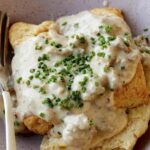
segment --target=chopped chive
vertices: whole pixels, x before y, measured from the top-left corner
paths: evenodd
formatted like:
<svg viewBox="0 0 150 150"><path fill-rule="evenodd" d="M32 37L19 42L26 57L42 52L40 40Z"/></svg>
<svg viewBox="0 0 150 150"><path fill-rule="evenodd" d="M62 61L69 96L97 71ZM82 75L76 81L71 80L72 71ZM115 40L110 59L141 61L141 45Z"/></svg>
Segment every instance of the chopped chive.
<svg viewBox="0 0 150 150"><path fill-rule="evenodd" d="M107 33L111 33L112 31L112 27L109 25L102 25L98 27L101 29L102 29Z"/></svg>
<svg viewBox="0 0 150 150"><path fill-rule="evenodd" d="M105 38L104 36L100 35L98 39L99 43L99 45L102 49L107 48L108 44L108 43Z"/></svg>
<svg viewBox="0 0 150 150"><path fill-rule="evenodd" d="M84 104L81 102L80 102L76 104L77 109L78 108L82 108Z"/></svg>
<svg viewBox="0 0 150 150"><path fill-rule="evenodd" d="M61 48L62 46L62 45L58 43L58 45L57 43L55 47L57 48Z"/></svg>
<svg viewBox="0 0 150 150"><path fill-rule="evenodd" d="M125 66L121 66L121 70L125 70Z"/></svg>
<svg viewBox="0 0 150 150"><path fill-rule="evenodd" d="M42 50L42 46L40 46L37 44L36 43L35 50Z"/></svg>
<svg viewBox="0 0 150 150"><path fill-rule="evenodd" d="M62 76L60 76L60 80L63 82L65 82L65 78Z"/></svg>
<svg viewBox="0 0 150 150"><path fill-rule="evenodd" d="M72 91L71 95L71 99L75 101L77 101L81 100L81 95L80 91Z"/></svg>
<svg viewBox="0 0 150 150"><path fill-rule="evenodd" d="M86 40L84 36L79 36L77 35L76 37L80 42L82 44L86 43Z"/></svg>
<svg viewBox="0 0 150 150"><path fill-rule="evenodd" d="M47 37L45 40L45 44L49 44L49 41Z"/></svg>
<svg viewBox="0 0 150 150"><path fill-rule="evenodd" d="M39 115L40 117L44 118L45 116L45 114L41 112Z"/></svg>
<svg viewBox="0 0 150 150"><path fill-rule="evenodd" d="M40 75L40 71L37 71L35 74L35 78L38 78Z"/></svg>
<svg viewBox="0 0 150 150"><path fill-rule="evenodd" d="M86 85L89 80L89 78L88 77L84 77L83 81L80 81L79 83L81 87L83 94L86 90Z"/></svg>
<svg viewBox="0 0 150 150"><path fill-rule="evenodd" d="M150 29L146 28L142 31L146 32Z"/></svg>
<svg viewBox="0 0 150 150"><path fill-rule="evenodd" d="M27 86L29 86L31 82L29 81L31 80L27 80L26 82Z"/></svg>
<svg viewBox="0 0 150 150"><path fill-rule="evenodd" d="M41 87L39 90L40 93L42 94L46 94L46 93L45 89Z"/></svg>
<svg viewBox="0 0 150 150"><path fill-rule="evenodd" d="M30 73L34 73L35 71L35 69L30 69Z"/></svg>
<svg viewBox="0 0 150 150"><path fill-rule="evenodd" d="M87 61L91 61L94 56L95 56L95 52L94 51L90 51L88 55L87 56L87 60L86 58Z"/></svg>
<svg viewBox="0 0 150 150"><path fill-rule="evenodd" d="M57 133L61 136L62 136L61 132L58 131Z"/></svg>
<svg viewBox="0 0 150 150"><path fill-rule="evenodd" d="M53 40L50 44L51 46L55 46L56 44L55 40L54 42Z"/></svg>
<svg viewBox="0 0 150 150"><path fill-rule="evenodd" d="M126 46L129 47L130 45L129 41L130 37L128 33L125 33L124 36L123 41Z"/></svg>
<svg viewBox="0 0 150 150"><path fill-rule="evenodd" d="M94 121L93 120L89 120L89 124L90 126L94 125Z"/></svg>
<svg viewBox="0 0 150 150"><path fill-rule="evenodd" d="M65 21L62 23L62 27L63 26L67 25L67 21Z"/></svg>
<svg viewBox="0 0 150 150"><path fill-rule="evenodd" d="M49 44L52 46L56 48L61 48L62 46L62 44L58 43L57 43L54 41L53 41Z"/></svg>
<svg viewBox="0 0 150 150"><path fill-rule="evenodd" d="M52 82L56 82L57 81L57 77L54 75L53 75L48 79L48 83Z"/></svg>
<svg viewBox="0 0 150 150"><path fill-rule="evenodd" d="M150 54L150 50L145 48L142 52L144 52L148 54Z"/></svg>
<svg viewBox="0 0 150 150"><path fill-rule="evenodd" d="M14 126L18 127L19 125L20 127L20 122L16 120L14 123Z"/></svg>
<svg viewBox="0 0 150 150"><path fill-rule="evenodd" d="M75 48L76 47L74 43L71 43L69 44L71 48Z"/></svg>
<svg viewBox="0 0 150 150"><path fill-rule="evenodd" d="M91 41L93 45L96 44L96 39L92 37L91 36Z"/></svg>
<svg viewBox="0 0 150 150"><path fill-rule="evenodd" d="M57 61L54 66L57 67L61 65L62 63L62 61Z"/></svg>
<svg viewBox="0 0 150 150"><path fill-rule="evenodd" d="M46 104L51 108L54 106L50 98L46 98L42 103L42 104Z"/></svg>
<svg viewBox="0 0 150 150"><path fill-rule="evenodd" d="M75 35L71 35L71 38L75 38Z"/></svg>
<svg viewBox="0 0 150 150"><path fill-rule="evenodd" d="M41 60L45 61L43 60L49 60L49 56L47 54L43 54L41 58Z"/></svg>
<svg viewBox="0 0 150 150"><path fill-rule="evenodd" d="M108 39L108 41L114 41L116 38L113 36L109 36Z"/></svg>
<svg viewBox="0 0 150 150"><path fill-rule="evenodd" d="M33 78L32 74L30 77L29 75L29 80L32 80Z"/></svg>
<svg viewBox="0 0 150 150"><path fill-rule="evenodd" d="M34 85L33 88L35 89L39 88L39 85Z"/></svg>
<svg viewBox="0 0 150 150"><path fill-rule="evenodd" d="M128 48L129 46L129 42L125 40L124 39L124 43Z"/></svg>
<svg viewBox="0 0 150 150"><path fill-rule="evenodd" d="M111 33L112 31L112 27L108 25L106 25L105 28L105 30L107 33Z"/></svg>
<svg viewBox="0 0 150 150"><path fill-rule="evenodd" d="M101 29L105 26L101 25L100 24L99 29Z"/></svg>
<svg viewBox="0 0 150 150"><path fill-rule="evenodd" d="M22 77L20 77L15 81L19 84L22 80Z"/></svg>
<svg viewBox="0 0 150 150"><path fill-rule="evenodd" d="M74 28L79 28L79 23L75 23L74 26Z"/></svg>
<svg viewBox="0 0 150 150"><path fill-rule="evenodd" d="M99 57L103 57L104 58L105 57L105 53L104 52L100 52L97 54Z"/></svg>
<svg viewBox="0 0 150 150"><path fill-rule="evenodd" d="M104 67L104 72L107 72L105 73L109 72L109 67L107 66Z"/></svg>

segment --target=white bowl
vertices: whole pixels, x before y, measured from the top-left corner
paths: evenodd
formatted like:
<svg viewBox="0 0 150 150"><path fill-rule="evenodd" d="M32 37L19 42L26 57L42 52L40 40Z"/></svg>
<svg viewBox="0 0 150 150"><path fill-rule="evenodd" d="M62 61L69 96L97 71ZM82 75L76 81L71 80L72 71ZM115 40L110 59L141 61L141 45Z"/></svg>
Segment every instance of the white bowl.
<svg viewBox="0 0 150 150"><path fill-rule="evenodd" d="M71 14L84 10L97 7L102 7L103 1L104 0L0 0L0 10L5 11L9 13L11 18L11 22L22 21L34 23L39 23L45 20L58 18L59 16ZM120 8L124 12L125 16L125 18L130 26L134 35L140 34L142 33L144 28L146 28L150 27L150 0L124 0L126 1L120 0L109 0L109 5L112 6ZM40 145L41 141L42 138L38 136L22 137L24 136L17 136L17 146L18 150L39 150ZM135 148L137 150L150 150L150 128L146 133L138 142ZM2 120L0 120L0 150L5 150L5 135L4 124Z"/></svg>

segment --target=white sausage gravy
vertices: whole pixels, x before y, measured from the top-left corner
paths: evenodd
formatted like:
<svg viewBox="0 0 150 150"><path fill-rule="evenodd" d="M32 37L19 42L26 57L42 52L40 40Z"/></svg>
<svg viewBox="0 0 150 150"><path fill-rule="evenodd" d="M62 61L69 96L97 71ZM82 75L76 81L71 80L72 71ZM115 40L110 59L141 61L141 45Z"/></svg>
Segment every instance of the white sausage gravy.
<svg viewBox="0 0 150 150"><path fill-rule="evenodd" d="M13 77L15 83L14 87L17 95L17 106L15 111L18 115L18 118L21 122L25 116L31 115L35 115L45 120L50 122L54 125L49 133L52 140L59 140L72 149L87 149L92 146L92 147L97 146L99 141L112 137L121 131L127 125L127 116L124 109L119 109L112 106L109 102L112 97L113 99L113 91L117 88L122 86L130 82L135 74L138 63L140 59L140 53L132 38L130 29L122 18L115 16L97 16L88 11L84 11L75 15L60 18L52 25L47 34L41 34L37 36L31 37L16 45L15 50L15 55L12 62ZM98 140L92 142L93 137Z"/></svg>

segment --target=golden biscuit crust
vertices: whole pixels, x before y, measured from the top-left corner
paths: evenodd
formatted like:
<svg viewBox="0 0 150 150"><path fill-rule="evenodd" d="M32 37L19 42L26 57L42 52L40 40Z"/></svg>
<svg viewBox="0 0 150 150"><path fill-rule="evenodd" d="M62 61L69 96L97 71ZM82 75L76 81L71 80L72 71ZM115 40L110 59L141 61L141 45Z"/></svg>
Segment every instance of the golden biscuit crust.
<svg viewBox="0 0 150 150"><path fill-rule="evenodd" d="M110 16L117 16L123 18L123 16L121 10L116 8L95 8L91 10L92 13L99 16L107 15Z"/></svg>
<svg viewBox="0 0 150 150"><path fill-rule="evenodd" d="M137 67L136 73L134 77L129 83L118 89L114 91L114 98L112 102L115 106L120 107L126 107L128 108L137 107L138 105L145 104L149 102L148 90L147 89L145 77L143 69L142 63L140 62Z"/></svg>
<svg viewBox="0 0 150 150"><path fill-rule="evenodd" d="M37 25L21 22L14 23L10 28L9 33L9 38L10 42L13 47L14 49L15 47L15 46L28 38L31 37L35 36L43 32L48 32L48 31L50 27L54 22L52 21L46 21L44 22L40 23L42 24Z"/></svg>
<svg viewBox="0 0 150 150"><path fill-rule="evenodd" d="M43 135L47 134L51 127L50 123L49 123L42 119L34 115L30 116L29 116L25 118L24 119L23 121L26 127L31 131L37 134Z"/></svg>

